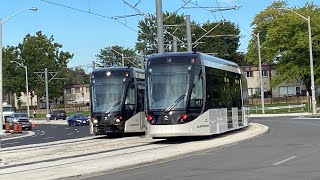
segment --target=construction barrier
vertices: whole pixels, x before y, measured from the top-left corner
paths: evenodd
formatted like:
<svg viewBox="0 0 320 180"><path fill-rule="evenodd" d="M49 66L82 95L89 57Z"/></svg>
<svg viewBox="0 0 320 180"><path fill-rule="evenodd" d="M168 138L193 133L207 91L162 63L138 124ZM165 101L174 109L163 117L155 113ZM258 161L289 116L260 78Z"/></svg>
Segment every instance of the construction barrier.
<svg viewBox="0 0 320 180"><path fill-rule="evenodd" d="M22 124L20 122L18 125L18 133L22 133Z"/></svg>
<svg viewBox="0 0 320 180"><path fill-rule="evenodd" d="M5 133L10 133L10 125L11 124L7 123L5 125Z"/></svg>
<svg viewBox="0 0 320 180"><path fill-rule="evenodd" d="M17 128L19 128L19 124L18 123L14 123L13 128L13 133L18 133L19 129Z"/></svg>

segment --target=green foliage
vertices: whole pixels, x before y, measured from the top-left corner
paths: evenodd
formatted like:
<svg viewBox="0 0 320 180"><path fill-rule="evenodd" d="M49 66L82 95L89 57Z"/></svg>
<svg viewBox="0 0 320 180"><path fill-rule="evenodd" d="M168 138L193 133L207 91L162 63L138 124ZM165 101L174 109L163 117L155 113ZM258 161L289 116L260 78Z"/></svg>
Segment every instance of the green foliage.
<svg viewBox="0 0 320 180"><path fill-rule="evenodd" d="M152 54L157 52L157 37L156 20L156 16L152 14L149 14L148 17L143 20L139 21L138 26L139 30L138 33L138 37L136 45L136 49L140 51L141 50L143 50L145 54ZM164 29L168 32L173 33L174 31L174 34L177 38L181 40L185 40L186 38L186 30L185 25L184 27L185 22L184 15L179 15L175 13L168 12L164 12L163 15L163 20L164 18L163 24L166 25L184 25L182 26L178 27L170 26L165 26ZM166 49L166 51L173 51L173 48L172 48L168 45L173 42L173 37L169 34L165 32L164 33L164 41ZM184 44L180 44L184 42L177 41L180 46L178 46L178 51L185 51L186 49L186 45Z"/></svg>
<svg viewBox="0 0 320 180"><path fill-rule="evenodd" d="M124 64L125 66L129 66L138 67L140 64L139 58L134 49L126 48L120 46L114 45L116 46L111 46L104 48L100 50L99 54L96 55L97 59L101 61L101 64L98 64L98 66L121 66L122 62L122 58L121 54L123 53L124 57Z"/></svg>
<svg viewBox="0 0 320 180"><path fill-rule="evenodd" d="M306 20L289 10L279 10L278 7L286 8L286 3L282 1L275 1L272 5L256 15L252 24L254 27L254 33L260 32L262 59L264 64L277 64L277 75L272 80L272 85L273 87L285 81L289 82L297 80L302 80L306 87L310 89L310 68L308 36L308 29L307 20ZM306 3L303 7L296 7L291 9L305 17L310 16L311 20L313 47L313 54L315 65L315 74L316 84L320 84L320 79L316 78L320 76L320 47L319 43L320 39L320 8L315 4ZM257 55L257 47L256 38L253 37L250 42L248 48L247 59L256 64L258 60Z"/></svg>
<svg viewBox="0 0 320 180"><path fill-rule="evenodd" d="M19 95L20 97L20 92L24 92L26 91L25 84L25 68L21 67L14 63L9 62L12 61L16 61L21 63L20 59L19 58L19 52L16 47L12 46L8 46L3 48L3 87L5 94L14 93L16 93L18 97Z"/></svg>
<svg viewBox="0 0 320 180"><path fill-rule="evenodd" d="M68 68L66 69L67 79L65 82L67 84L74 84L85 83L89 83L90 81L90 75L87 74L84 69L83 69L79 67L75 67L77 68Z"/></svg>
<svg viewBox="0 0 320 180"><path fill-rule="evenodd" d="M193 21L191 22L192 30L192 41L195 42L201 37L208 31L213 28L214 28L207 36L219 35L215 37L204 37L199 40L200 44L193 44L193 46L197 46L197 51L208 53L212 53L219 57L228 59L234 61L238 63L243 64L244 59L243 54L236 52L239 46L239 36L240 31L238 26L231 22L207 22L201 25ZM164 26L164 40L166 52L173 52L173 38L172 34L178 38L178 51L187 51L186 41L186 37L185 16L174 13L168 12L163 13L164 25L181 25L177 27L175 26ZM147 54L157 53L157 40L156 19L155 15L149 14L148 17L143 20L139 21L138 29L139 27L138 37L136 45L136 50L143 50ZM236 35L233 37L221 37L221 35Z"/></svg>
<svg viewBox="0 0 320 180"><path fill-rule="evenodd" d="M44 68L48 68L48 71L63 72L58 75L61 77L65 77L66 74L63 73L64 68L66 68L69 61L73 56L73 54L61 50L62 44L55 42L53 36L48 37L40 31L33 35L29 34L25 36L22 43L19 44L17 49L18 49L20 57L20 62L28 67L29 89L30 92L34 91L39 97L43 96L45 93L45 87L44 83L34 72L44 72ZM63 80L53 80L49 82L49 98L54 99L59 98L63 93Z"/></svg>

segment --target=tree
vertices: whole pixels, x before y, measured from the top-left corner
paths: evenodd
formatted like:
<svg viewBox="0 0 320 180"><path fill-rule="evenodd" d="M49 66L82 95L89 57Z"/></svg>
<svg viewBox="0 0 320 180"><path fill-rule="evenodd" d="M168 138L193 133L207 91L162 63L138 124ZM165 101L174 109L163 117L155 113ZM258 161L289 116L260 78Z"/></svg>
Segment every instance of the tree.
<svg viewBox="0 0 320 180"><path fill-rule="evenodd" d="M21 92L25 92L26 91L25 86L25 73L24 69L16 64L9 62L11 61L15 61L19 62L19 52L16 47L12 46L8 46L4 48L3 49L3 85L4 95L7 94L9 95L9 99L7 99L8 103L12 104L16 104L14 102L13 94L15 93L19 98Z"/></svg>
<svg viewBox="0 0 320 180"><path fill-rule="evenodd" d="M210 33L205 36L208 36L203 38L198 42L204 42L197 45L197 50L201 52L211 53L215 53L219 57L226 59L237 62L233 59L237 58L238 59L240 55L237 51L239 47L240 31L239 27L230 21L224 22L213 23L208 21L202 25L198 25L193 28L193 42L195 42L202 36L206 33L204 30L208 31L214 29Z"/></svg>
<svg viewBox="0 0 320 180"><path fill-rule="evenodd" d="M307 21L298 16L290 11L279 11L278 7L286 7L286 4L282 1L276 1L269 7L258 14L255 18L253 23L255 32L261 31L262 57L264 64L274 63L277 67L277 74L272 81L272 86L274 87L285 81L290 82L296 80L301 80L306 86L309 92L311 87L310 74L309 48L308 39L308 32ZM319 74L320 76L320 45L316 43L320 41L320 8L316 4L308 3L301 7L294 7L292 10L306 17L310 16L312 20L311 22L313 45L313 52L315 67L314 65L316 84L320 84ZM252 39L249 44L247 58L256 63L256 58L254 54L254 43L255 39Z"/></svg>
<svg viewBox="0 0 320 180"><path fill-rule="evenodd" d="M100 52L96 56L99 61L101 61L101 64L98 64L98 66L121 66L122 62L122 58L121 54L123 54L124 58L124 62L125 66L131 66L138 67L140 63L138 56L135 51L134 49L126 48L120 46L114 45L116 46L111 46L101 49Z"/></svg>
<svg viewBox="0 0 320 180"><path fill-rule="evenodd" d="M86 83L90 83L90 75L87 74L84 69L80 68L81 67L77 67L75 68L67 68L67 80L64 82L67 84L73 84Z"/></svg>
<svg viewBox="0 0 320 180"><path fill-rule="evenodd" d="M69 61L73 57L73 53L62 51L62 44L55 42L53 36L48 37L40 31L33 35L27 34L24 39L23 42L18 45L18 49L20 54L21 60L20 58L21 63L28 66L29 82L29 91L33 93L33 90L38 97L38 106L40 103L40 97L45 95L45 87L43 82L34 72L43 72L46 67L50 71L54 71L61 72L59 77L66 77L66 74L62 72L66 68ZM63 94L63 84L64 84L62 80L54 80L49 83L49 99L55 99L61 97Z"/></svg>
<svg viewBox="0 0 320 180"><path fill-rule="evenodd" d="M193 46L197 46L197 50L201 52L213 53L219 57L226 58L235 61L234 59L240 60L241 54L236 52L239 46L239 36L240 30L238 26L233 23L229 21L224 23L220 22L211 22L209 21L201 25L193 21L191 22L192 30L192 41L195 42L208 31L212 28L214 28L207 36L217 36L213 38L204 37L199 40L199 44ZM178 51L187 51L186 41L186 37L185 16L174 13L168 12L163 13L164 25L164 37L165 47L167 52L173 51L173 35L178 38ZM156 23L156 19L155 15L149 15L143 20L139 21L139 26L138 37L136 45L136 50L143 50L147 54L151 54L157 52L157 38ZM177 26L171 26L173 25L179 25ZM213 27L217 26L216 28Z"/></svg>
<svg viewBox="0 0 320 180"><path fill-rule="evenodd" d="M147 16L144 20L139 21L138 26L139 30L138 31L138 36L136 45L136 49L140 51L141 50L143 50L145 54L152 54L157 52L157 37L156 20L156 16L152 14L148 14L148 18ZM177 37L181 40L186 40L186 30L185 26L173 27L175 26L164 26L165 31L164 34L164 42L166 45L166 51L173 51L173 49L169 44L173 45L172 44L173 40L173 36L168 33L169 32ZM185 24L185 22L184 15L178 15L177 13L165 12L163 14L163 20L164 18L163 24L166 25L181 25ZM184 51L187 49L182 47L180 46L182 46L186 47L186 44L181 44L182 42L178 42L180 45L178 51Z"/></svg>

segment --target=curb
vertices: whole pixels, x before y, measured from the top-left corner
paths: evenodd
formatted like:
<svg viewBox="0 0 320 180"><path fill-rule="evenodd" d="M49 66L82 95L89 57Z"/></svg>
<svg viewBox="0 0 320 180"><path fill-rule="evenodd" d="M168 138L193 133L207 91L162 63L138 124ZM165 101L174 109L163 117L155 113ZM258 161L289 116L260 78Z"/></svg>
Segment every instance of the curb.
<svg viewBox="0 0 320 180"><path fill-rule="evenodd" d="M32 136L36 133L32 131L27 131L27 134L21 136L6 138L0 140L5 141L9 140L22 138L30 136Z"/></svg>
<svg viewBox="0 0 320 180"><path fill-rule="evenodd" d="M250 125L255 124L261 126L262 126L262 130L256 135L247 139L245 139L235 142L230 143L215 147L207 148L195 151L177 155L170 157L163 158L157 159L153 161L148 162L144 162L126 166L120 167L116 167L110 170L101 171L93 173L85 174L79 174L75 176L69 176L58 179L68 180L79 179L85 179L95 177L102 175L106 175L123 172L142 168L146 167L165 163L193 157L216 151L230 147L240 144L252 141L261 137L268 133L269 133L269 127L258 123L250 123ZM241 129L244 131L248 128L244 128L246 129ZM235 132L230 132L233 133ZM224 135L223 133L222 136Z"/></svg>
<svg viewBox="0 0 320 180"><path fill-rule="evenodd" d="M314 116L310 113L289 113L285 114L250 114L251 119L252 118L256 118L257 117L259 118L262 117L260 118L265 117L285 117L300 116Z"/></svg>

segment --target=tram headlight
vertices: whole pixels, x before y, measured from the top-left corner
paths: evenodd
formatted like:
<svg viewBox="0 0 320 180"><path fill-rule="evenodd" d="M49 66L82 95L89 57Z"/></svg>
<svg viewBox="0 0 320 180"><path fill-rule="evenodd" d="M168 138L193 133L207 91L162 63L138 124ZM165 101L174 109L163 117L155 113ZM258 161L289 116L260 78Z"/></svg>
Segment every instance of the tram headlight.
<svg viewBox="0 0 320 180"><path fill-rule="evenodd" d="M116 123L121 123L119 122L123 119L122 116L117 116L116 121L115 119Z"/></svg>
<svg viewBox="0 0 320 180"><path fill-rule="evenodd" d="M94 118L91 119L94 124L97 124L98 122L98 120Z"/></svg>

